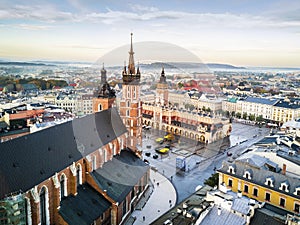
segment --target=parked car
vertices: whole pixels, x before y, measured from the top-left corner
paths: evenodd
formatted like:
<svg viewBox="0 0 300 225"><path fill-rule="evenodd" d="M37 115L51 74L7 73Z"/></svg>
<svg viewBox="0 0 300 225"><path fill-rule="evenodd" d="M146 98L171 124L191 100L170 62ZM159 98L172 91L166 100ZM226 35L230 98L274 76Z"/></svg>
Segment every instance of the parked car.
<svg viewBox="0 0 300 225"><path fill-rule="evenodd" d="M153 156L154 159L157 159L158 157L157 153L156 155L155 153Z"/></svg>
<svg viewBox="0 0 300 225"><path fill-rule="evenodd" d="M157 138L155 141L160 144L162 144L164 141L164 139L162 138Z"/></svg>
<svg viewBox="0 0 300 225"><path fill-rule="evenodd" d="M164 154L168 153L170 149L168 148L159 148L161 147L155 149L155 151L159 153Z"/></svg>

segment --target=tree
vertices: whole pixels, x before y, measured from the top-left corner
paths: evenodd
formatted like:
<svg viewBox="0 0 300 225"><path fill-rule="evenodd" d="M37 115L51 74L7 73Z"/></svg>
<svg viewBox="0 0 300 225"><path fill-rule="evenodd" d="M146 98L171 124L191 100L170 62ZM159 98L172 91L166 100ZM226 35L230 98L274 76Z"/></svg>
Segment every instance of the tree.
<svg viewBox="0 0 300 225"><path fill-rule="evenodd" d="M254 114L250 114L249 116L249 120L252 121L256 120L255 119L255 115Z"/></svg>
<svg viewBox="0 0 300 225"><path fill-rule="evenodd" d="M247 112L244 112L243 115L243 119L246 120L247 118Z"/></svg>
<svg viewBox="0 0 300 225"><path fill-rule="evenodd" d="M209 178L204 181L204 184L209 185L209 186L213 187L217 185L218 185L219 181L219 174L217 173L213 173L215 174L212 174Z"/></svg>
<svg viewBox="0 0 300 225"><path fill-rule="evenodd" d="M208 107L206 111L209 112L211 112L211 109Z"/></svg>
<svg viewBox="0 0 300 225"><path fill-rule="evenodd" d="M258 122L262 122L264 120L262 115L258 115L260 116L256 117L256 121Z"/></svg>
<svg viewBox="0 0 300 225"><path fill-rule="evenodd" d="M229 117L230 113L231 112L227 111L225 113L226 117Z"/></svg>
<svg viewBox="0 0 300 225"><path fill-rule="evenodd" d="M232 111L231 114L232 118L233 117L236 115L235 111Z"/></svg>
<svg viewBox="0 0 300 225"><path fill-rule="evenodd" d="M206 107L204 105L202 108L203 111L206 111Z"/></svg>
<svg viewBox="0 0 300 225"><path fill-rule="evenodd" d="M242 113L238 112L234 115L236 115L236 117L240 119L241 118L241 114Z"/></svg>
<svg viewBox="0 0 300 225"><path fill-rule="evenodd" d="M178 88L181 89L184 85L180 82L178 84Z"/></svg>

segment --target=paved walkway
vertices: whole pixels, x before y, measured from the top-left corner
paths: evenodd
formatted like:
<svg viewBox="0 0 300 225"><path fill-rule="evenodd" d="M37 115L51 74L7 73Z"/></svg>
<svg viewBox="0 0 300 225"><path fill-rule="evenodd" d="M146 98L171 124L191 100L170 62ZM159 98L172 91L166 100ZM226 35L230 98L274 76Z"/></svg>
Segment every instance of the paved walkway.
<svg viewBox="0 0 300 225"><path fill-rule="evenodd" d="M131 216L136 218L134 225L142 225L149 224L166 212L176 203L177 197L176 191L174 187L170 181L160 173L155 171L151 169L150 172L150 177L151 181L154 185L152 194L142 210L135 210Z"/></svg>

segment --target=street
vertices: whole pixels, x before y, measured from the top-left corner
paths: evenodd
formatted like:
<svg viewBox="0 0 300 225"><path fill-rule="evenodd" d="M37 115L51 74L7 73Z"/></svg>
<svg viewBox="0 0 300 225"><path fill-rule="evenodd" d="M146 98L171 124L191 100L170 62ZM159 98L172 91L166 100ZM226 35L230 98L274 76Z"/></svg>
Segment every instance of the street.
<svg viewBox="0 0 300 225"><path fill-rule="evenodd" d="M143 140L143 158L147 160L153 168L155 168L172 182L176 189L177 193L177 202L181 201L193 193L198 185L203 185L204 180L211 176L217 168L221 167L222 161L232 157L236 157L241 152L263 138L265 136L269 134L270 129L266 128L261 128L254 126L237 123L233 123L233 130L230 137L217 142L206 145L198 143L192 140L180 137L178 142L172 144L173 146L168 154L160 154L155 152L155 148L159 146L164 146L168 143L166 142L161 145L155 142L156 139L164 136L165 132L154 130L145 131L145 137ZM176 158L179 156L184 157L186 162L186 171L176 170ZM155 154L159 155L157 159L152 158ZM149 157L144 154L147 152L151 154ZM231 156L227 156L227 152L229 152Z"/></svg>

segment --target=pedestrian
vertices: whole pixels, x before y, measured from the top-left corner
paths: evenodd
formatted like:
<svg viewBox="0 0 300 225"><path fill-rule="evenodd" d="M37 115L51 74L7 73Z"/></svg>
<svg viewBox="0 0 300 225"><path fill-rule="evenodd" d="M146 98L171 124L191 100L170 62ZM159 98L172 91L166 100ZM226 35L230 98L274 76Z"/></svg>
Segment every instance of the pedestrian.
<svg viewBox="0 0 300 225"><path fill-rule="evenodd" d="M157 182L157 186L159 186L159 182Z"/></svg>
<svg viewBox="0 0 300 225"><path fill-rule="evenodd" d="M145 221L145 216L143 216L143 221Z"/></svg>

